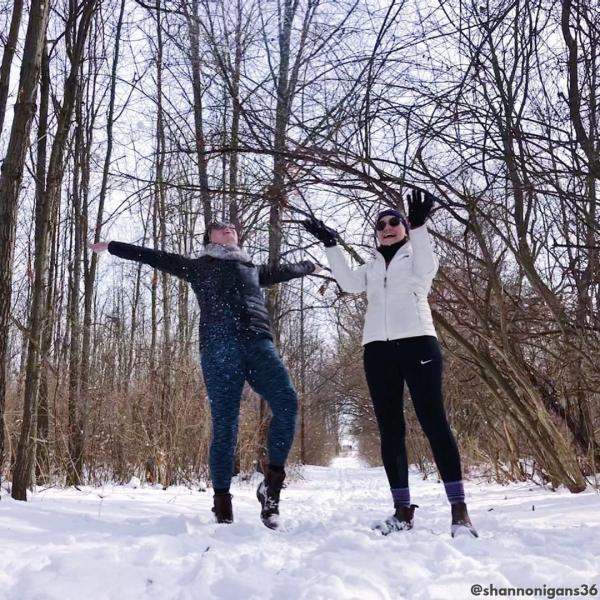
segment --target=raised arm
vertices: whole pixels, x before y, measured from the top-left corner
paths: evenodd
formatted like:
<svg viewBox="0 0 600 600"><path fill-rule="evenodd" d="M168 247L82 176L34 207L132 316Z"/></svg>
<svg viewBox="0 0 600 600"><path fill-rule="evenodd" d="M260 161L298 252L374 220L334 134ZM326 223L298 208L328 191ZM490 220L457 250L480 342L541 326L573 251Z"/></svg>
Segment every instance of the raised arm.
<svg viewBox="0 0 600 600"><path fill-rule="evenodd" d="M424 225L411 230L410 237L413 249L413 272L420 278L427 279L431 281L436 275L439 265L437 258L434 253L427 227Z"/></svg>
<svg viewBox="0 0 600 600"><path fill-rule="evenodd" d="M173 275L188 280L192 268L193 260L180 255L115 241L110 241L107 246L108 251L113 255L129 260L137 261Z"/></svg>
<svg viewBox="0 0 600 600"><path fill-rule="evenodd" d="M439 264L433 250L430 237L425 223L428 218L435 200L434 196L426 191L414 190L407 197L407 201L409 208L409 213L408 217L411 225L410 237L413 249L413 271L416 276L422 279L426 279L431 282L437 272Z"/></svg>
<svg viewBox="0 0 600 600"><path fill-rule="evenodd" d="M297 263L284 263L272 268L267 265L259 265L258 268L260 285L264 287L283 282L315 273L317 269L316 265L309 261L302 261Z"/></svg>

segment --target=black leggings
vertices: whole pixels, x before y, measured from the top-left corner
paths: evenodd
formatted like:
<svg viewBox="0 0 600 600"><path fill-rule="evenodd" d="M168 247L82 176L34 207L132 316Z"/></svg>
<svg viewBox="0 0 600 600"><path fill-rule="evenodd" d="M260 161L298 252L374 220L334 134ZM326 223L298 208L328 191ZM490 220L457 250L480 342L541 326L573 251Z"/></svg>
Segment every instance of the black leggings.
<svg viewBox="0 0 600 600"><path fill-rule="evenodd" d="M405 428L403 404L403 393L405 380L408 386L418 420L429 441L440 476L445 483L462 480L460 457L455 438L449 426L443 405L442 384L443 359L441 349L436 338L430 335L396 340L370 342L364 346L364 368L380 432L382 459L391 488L408 488L408 464L405 441Z"/></svg>

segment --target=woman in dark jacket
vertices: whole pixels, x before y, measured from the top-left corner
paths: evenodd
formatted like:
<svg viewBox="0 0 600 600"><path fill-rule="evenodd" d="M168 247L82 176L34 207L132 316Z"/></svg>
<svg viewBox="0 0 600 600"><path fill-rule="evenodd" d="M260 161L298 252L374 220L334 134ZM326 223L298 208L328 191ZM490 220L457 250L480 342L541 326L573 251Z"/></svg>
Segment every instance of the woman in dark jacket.
<svg viewBox="0 0 600 600"><path fill-rule="evenodd" d="M448 424L443 404L442 385L442 354L437 338L427 297L438 266L425 224L433 203L433 197L426 192L424 200L416 190L408 199L409 209L408 219L396 209L383 210L376 219L376 234L379 245L373 259L354 270L350 269L342 252L336 244L337 234L319 221L311 220L305 222L306 229L324 243L326 256L337 282L344 291L367 294L367 306L363 334L365 373L380 433L382 457L395 509L395 514L375 527L384 534L412 528L415 507L410 498L403 407L404 384L408 385L417 417L428 439L451 506L452 519L451 534L463 530L478 536L471 523L465 502L459 453L454 436Z"/></svg>
<svg viewBox="0 0 600 600"><path fill-rule="evenodd" d="M268 527L275 529L278 525L280 491L285 477L284 466L293 441L297 410L297 396L287 371L280 358L273 343L269 318L260 288L318 272L319 266L307 261L270 268L266 265L255 266L250 258L238 245L237 231L232 224L215 222L208 226L204 239L204 251L199 258L191 258L114 241L89 245L92 250L98 252L106 250L119 257L140 262L190 282L200 307L200 345L202 370L211 409L213 432L210 454L210 464L214 493L214 512L218 523L231 523L233 519L230 486L233 471L241 395L245 381L268 402L273 415L270 425L268 443L269 463L264 480L258 487L257 496L261 504L261 518Z"/></svg>

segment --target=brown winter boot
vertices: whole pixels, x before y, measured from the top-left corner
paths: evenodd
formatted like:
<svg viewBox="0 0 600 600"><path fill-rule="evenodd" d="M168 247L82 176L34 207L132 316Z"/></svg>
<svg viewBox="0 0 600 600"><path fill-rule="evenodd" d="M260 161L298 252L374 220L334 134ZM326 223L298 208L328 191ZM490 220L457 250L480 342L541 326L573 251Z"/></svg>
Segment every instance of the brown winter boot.
<svg viewBox="0 0 600 600"><path fill-rule="evenodd" d="M393 517L398 521L401 526L399 529L405 530L409 530L413 528L414 513L416 508L418 508L418 505L412 504L409 506L397 506Z"/></svg>
<svg viewBox="0 0 600 600"><path fill-rule="evenodd" d="M230 524L233 522L232 499L232 494L228 493L219 493L213 495L214 504L212 511L215 516L216 522L222 524Z"/></svg>
<svg viewBox="0 0 600 600"><path fill-rule="evenodd" d="M261 504L261 512L260 516L263 523L271 529L277 529L279 526L279 508L280 494L285 478L285 471L274 471L267 467L265 474L265 478L259 485L257 489L257 498Z"/></svg>
<svg viewBox="0 0 600 600"><path fill-rule="evenodd" d="M463 502L451 504L452 523L451 526L451 536L453 537L462 532L469 533L474 537L478 537L478 533L472 524L468 514L466 504Z"/></svg>
<svg viewBox="0 0 600 600"><path fill-rule="evenodd" d="M401 531L406 531L413 528L414 513L418 505L412 504L409 506L404 505L395 507L395 513L384 521L376 523L371 528L378 531L383 535L387 535L394 532Z"/></svg>

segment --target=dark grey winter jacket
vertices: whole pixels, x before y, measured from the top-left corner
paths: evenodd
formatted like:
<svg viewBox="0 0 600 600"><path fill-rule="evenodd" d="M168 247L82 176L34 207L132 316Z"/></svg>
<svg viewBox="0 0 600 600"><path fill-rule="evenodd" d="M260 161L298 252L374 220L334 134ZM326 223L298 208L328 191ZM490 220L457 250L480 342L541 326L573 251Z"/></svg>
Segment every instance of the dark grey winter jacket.
<svg viewBox="0 0 600 600"><path fill-rule="evenodd" d="M314 271L314 263L307 261L291 264L282 264L272 270L266 265L255 266L242 251L234 258L223 258L210 254L210 249L198 258L188 258L180 255L113 241L107 246L110 253L119 257L140 262L190 282L200 307L200 347L213 340L222 339L223 335L236 333L246 338L272 338L269 317L260 288L310 274Z"/></svg>

